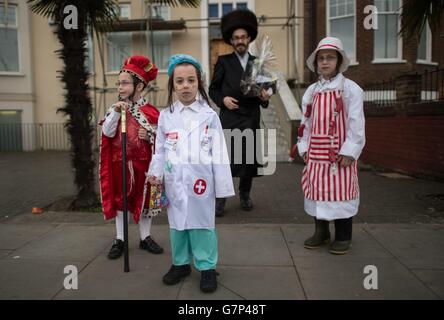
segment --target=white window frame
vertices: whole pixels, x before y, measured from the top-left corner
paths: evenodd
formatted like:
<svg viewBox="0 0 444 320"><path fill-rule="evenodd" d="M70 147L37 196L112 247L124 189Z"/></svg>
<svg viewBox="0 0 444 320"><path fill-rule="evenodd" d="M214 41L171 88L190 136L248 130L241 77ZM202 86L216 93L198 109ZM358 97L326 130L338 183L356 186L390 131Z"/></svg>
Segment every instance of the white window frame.
<svg viewBox="0 0 444 320"><path fill-rule="evenodd" d="M406 63L407 61L401 57L403 57L403 38L398 36L398 44L397 53L398 53L396 58L375 58L373 49L373 59L371 63L375 64L394 63ZM378 19L380 14L392 14L397 13L398 15L398 28L397 32L399 33L399 32L401 28L401 17L403 1L399 0L399 7L398 11L384 11L381 13L378 8ZM373 40L374 38L375 37L373 33Z"/></svg>
<svg viewBox="0 0 444 320"><path fill-rule="evenodd" d="M20 43L21 45L20 36L20 30L18 20L18 12L19 8L17 4L15 3L9 3L7 7L11 7L15 8L15 25L8 24L6 27L0 20L0 24L1 28L14 29L18 30L17 31L17 35L18 65L18 71L0 71L0 75L5 76L24 76L23 71L22 73L21 54L21 48ZM0 2L0 5L2 6L5 4L2 2Z"/></svg>
<svg viewBox="0 0 444 320"><path fill-rule="evenodd" d="M432 46L433 42L432 33L430 28L427 22L426 23L424 27L426 31L426 59L420 59L418 58L416 62L417 64L436 65L438 65L438 63L432 61Z"/></svg>
<svg viewBox="0 0 444 320"><path fill-rule="evenodd" d="M222 16L222 4L232 4L234 11L237 7L237 3L247 3L247 8L252 11L254 12L254 0L209 0L206 4L207 7L211 4L218 4L218 10L219 20ZM219 21L215 18L210 19L212 22L217 21ZM202 3L201 6L205 4L205 3Z"/></svg>
<svg viewBox="0 0 444 320"><path fill-rule="evenodd" d="M168 9L168 14L166 18L166 20L171 20L171 16L172 12L171 13L171 9L172 8L165 5L162 7L167 7ZM159 65L155 65L160 69L158 69L158 73L164 73L166 74L168 70L167 68L163 69L161 69ZM150 57L151 55L150 39L148 39L147 43L146 41L147 47L149 54ZM171 30L170 32L170 54L171 56L172 42L173 38ZM151 5L154 6L160 6L162 5L156 4ZM149 32L148 35L149 37ZM166 29L165 31L167 31Z"/></svg>
<svg viewBox="0 0 444 320"><path fill-rule="evenodd" d="M353 23L354 31L353 29L355 41L354 42L354 55L353 57L349 57L350 61L350 66L358 65L359 63L357 60L357 29L356 24L357 26L356 10L357 4L355 0L354 3L354 10L353 15L350 14L336 17L332 18L330 18L330 0L326 0L326 8L327 12L326 17L326 32L327 36L331 36L331 32L330 21L333 20L337 19L350 17L354 16L354 25Z"/></svg>
<svg viewBox="0 0 444 320"><path fill-rule="evenodd" d="M106 36L106 62L105 66L107 69L107 71L104 73L107 75L114 75L119 74L120 70L120 68L117 70L108 70L108 45L109 45L108 40L108 34L110 33L106 33L105 38ZM124 3L118 3L118 4L120 8L119 15L122 7L126 7L129 8L129 13L128 17L118 17L123 20L131 19L131 13L132 15L131 8L131 3L126 2ZM132 38L133 32L129 32L131 36L131 42L132 44ZM131 50L132 52L133 47L131 44ZM128 53L131 55L132 53L133 52ZM120 62L123 63L123 62L124 61Z"/></svg>

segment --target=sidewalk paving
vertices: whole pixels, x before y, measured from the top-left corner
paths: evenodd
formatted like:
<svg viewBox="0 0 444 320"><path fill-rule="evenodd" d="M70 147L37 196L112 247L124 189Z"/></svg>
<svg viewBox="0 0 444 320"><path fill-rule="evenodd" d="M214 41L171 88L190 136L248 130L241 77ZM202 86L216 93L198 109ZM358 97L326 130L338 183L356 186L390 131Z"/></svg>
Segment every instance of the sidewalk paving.
<svg viewBox="0 0 444 320"><path fill-rule="evenodd" d="M326 247L311 251L303 248L303 241L313 233L313 219L303 212L303 198L300 186L301 165L278 163L275 174L255 180L252 195L255 208L250 212L240 211L238 197L228 199L225 216L216 220L219 237L219 289L213 294L202 294L199 289L200 275L196 270L180 284L169 287L162 284L162 277L169 269L171 261L167 220L164 213L154 220L152 235L166 249L163 255L153 255L138 249L138 227L130 223L130 273L123 273L123 258L112 262L106 256L116 233L113 221L104 221L101 213L54 211L50 205L74 193L68 152L34 152L29 153L1 153L0 159L0 299L157 299L176 300L199 299L281 299L285 300L328 299L444 299L444 183L407 177L400 175L384 175L370 171L360 171L361 204L359 213L354 219L353 245L349 254L342 256L331 255ZM77 290L66 290L63 285L65 277L64 268L69 265L77 266L79 274ZM364 268L370 265L376 266L378 290L368 290L363 287L367 275ZM38 215L30 214L33 206L46 207L45 213Z"/></svg>
<svg viewBox="0 0 444 320"><path fill-rule="evenodd" d="M309 299L444 299L444 225L434 224L355 224L352 250L347 255L337 256L330 254L326 247L316 250L305 250L301 244L312 232L312 226L307 224L226 224L218 226L219 239L218 290L211 294L201 293L199 289L200 274L194 269L191 275L175 287L162 284L162 277L170 267L171 259L167 225L153 225L152 235L166 249L163 255L153 255L138 248L138 231L136 225L130 224L130 273L123 273L123 258L109 261L106 256L115 233L114 225L104 222L99 225L86 225L77 223L31 224L0 223L0 299L175 299L179 300L208 299L272 299L292 300ZM64 267L71 264L77 267L79 274L77 290L64 290ZM367 264L377 267L377 290L364 289L364 268Z"/></svg>

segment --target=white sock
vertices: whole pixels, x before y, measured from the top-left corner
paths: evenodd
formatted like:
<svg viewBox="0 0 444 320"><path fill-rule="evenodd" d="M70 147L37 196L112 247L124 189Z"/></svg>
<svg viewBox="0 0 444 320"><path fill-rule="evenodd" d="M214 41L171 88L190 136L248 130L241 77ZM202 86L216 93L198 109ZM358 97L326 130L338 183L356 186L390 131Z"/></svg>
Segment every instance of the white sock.
<svg viewBox="0 0 444 320"><path fill-rule="evenodd" d="M121 211L117 211L117 215L115 219L117 236L116 238L121 240L124 241L124 225L123 212ZM128 217L130 216L130 212L128 210Z"/></svg>
<svg viewBox="0 0 444 320"><path fill-rule="evenodd" d="M142 217L141 215L139 223L139 228L141 240L143 240L148 236L150 236L150 232L152 223L152 217Z"/></svg>

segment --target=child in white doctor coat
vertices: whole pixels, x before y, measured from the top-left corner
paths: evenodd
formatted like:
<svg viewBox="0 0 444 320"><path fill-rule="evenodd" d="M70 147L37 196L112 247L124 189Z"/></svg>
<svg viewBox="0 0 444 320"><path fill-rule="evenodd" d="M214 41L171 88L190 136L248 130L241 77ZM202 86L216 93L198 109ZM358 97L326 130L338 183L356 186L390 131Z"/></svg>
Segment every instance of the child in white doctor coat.
<svg viewBox="0 0 444 320"><path fill-rule="evenodd" d="M344 50L340 38L328 37L321 40L317 47L307 60L307 67L319 75L319 80L308 88L303 96L302 107L304 115L298 132L299 138L297 146L300 155L306 164L302 176L302 184L305 200L304 205L305 211L315 219L315 234L304 242L304 246L308 249L315 249L330 241L329 221L334 221L335 229L335 239L331 244L329 250L332 254L344 254L348 252L352 237L352 217L357 214L359 205L359 190L357 161L363 149L365 142L365 123L363 105L363 90L354 82L344 77L342 73L346 70L350 62Z"/></svg>
<svg viewBox="0 0 444 320"><path fill-rule="evenodd" d="M216 268L218 257L218 244L215 226L215 197L221 198L235 195L232 181L228 155L221 124L218 115L209 106L208 97L203 87L201 66L196 59L189 55L179 54L170 57L168 72L169 77L168 88L168 108L162 111L159 118L155 152L148 173L150 183L157 184L164 180L166 194L169 200L168 215L172 255L172 266L162 279L166 285L174 285L190 274L192 259L196 269L201 271L200 289L204 292L212 292L217 289ZM173 103L173 92L178 99Z"/></svg>

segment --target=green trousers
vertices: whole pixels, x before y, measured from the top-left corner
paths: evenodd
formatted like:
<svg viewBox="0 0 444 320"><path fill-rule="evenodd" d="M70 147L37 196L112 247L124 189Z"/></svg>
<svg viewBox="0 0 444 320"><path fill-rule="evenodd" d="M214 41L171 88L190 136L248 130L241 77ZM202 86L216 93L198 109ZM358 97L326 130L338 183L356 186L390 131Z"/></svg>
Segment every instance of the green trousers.
<svg viewBox="0 0 444 320"><path fill-rule="evenodd" d="M180 266L180 265L191 264L194 258L194 262L195 268L200 271L204 270L215 269L218 258L218 243L216 229L194 229L179 231L174 229L170 229L170 237L172 252L173 265Z"/></svg>

